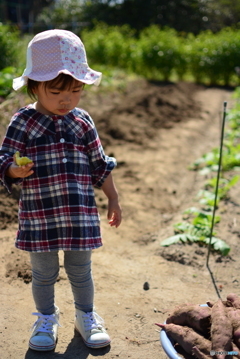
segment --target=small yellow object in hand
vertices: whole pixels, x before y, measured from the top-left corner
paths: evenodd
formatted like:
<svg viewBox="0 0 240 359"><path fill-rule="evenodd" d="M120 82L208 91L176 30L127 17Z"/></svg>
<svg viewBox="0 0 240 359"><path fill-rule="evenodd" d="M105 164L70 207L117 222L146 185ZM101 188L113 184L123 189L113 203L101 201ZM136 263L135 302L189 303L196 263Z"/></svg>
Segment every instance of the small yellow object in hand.
<svg viewBox="0 0 240 359"><path fill-rule="evenodd" d="M32 163L33 161L27 157L20 157L20 154L18 150L14 155L13 157L15 162L18 166L23 166L29 163Z"/></svg>

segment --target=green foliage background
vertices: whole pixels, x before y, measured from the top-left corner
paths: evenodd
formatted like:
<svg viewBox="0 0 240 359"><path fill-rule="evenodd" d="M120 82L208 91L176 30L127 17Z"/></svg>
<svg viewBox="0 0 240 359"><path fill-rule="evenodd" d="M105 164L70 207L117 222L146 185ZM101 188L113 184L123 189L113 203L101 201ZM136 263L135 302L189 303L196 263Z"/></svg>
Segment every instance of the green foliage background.
<svg viewBox="0 0 240 359"><path fill-rule="evenodd" d="M179 33L175 30L170 28L161 28L155 25L145 28L138 34L127 25L119 26L109 26L103 23L97 23L93 29L83 29L79 35L82 39L85 45L90 66L99 70L111 77L114 69L121 69L124 75L136 74L149 79L169 81L185 80L210 85L231 85L235 86L239 84L239 75L240 61L240 31L232 28L225 28L217 33L213 33L209 30L202 32L198 35ZM11 91L10 80L24 72L27 44L31 37L27 35L21 36L18 31L8 26L0 25L0 45L1 49L0 66L0 95L6 95Z"/></svg>
<svg viewBox="0 0 240 359"><path fill-rule="evenodd" d="M18 36L18 32L12 27L8 26L4 26L0 24L0 47L1 51L0 62L0 69L2 69L9 66L12 66L15 61L15 57L17 52L17 49L18 45L17 44L19 39Z"/></svg>
<svg viewBox="0 0 240 359"><path fill-rule="evenodd" d="M201 32L199 35L187 34L182 35L173 29L167 28L161 29L157 25L153 25L141 31L139 36L135 36L134 30L132 30L126 25L121 27L113 26L108 26L104 24L97 24L93 30L83 30L80 34L85 44L90 64L102 66L118 67L150 79L155 79L168 81L173 79L177 80L188 79L200 83L215 85L223 85L238 84L238 77L236 73L236 68L240 66L240 31L234 29L226 28L217 33L213 33L210 31Z"/></svg>

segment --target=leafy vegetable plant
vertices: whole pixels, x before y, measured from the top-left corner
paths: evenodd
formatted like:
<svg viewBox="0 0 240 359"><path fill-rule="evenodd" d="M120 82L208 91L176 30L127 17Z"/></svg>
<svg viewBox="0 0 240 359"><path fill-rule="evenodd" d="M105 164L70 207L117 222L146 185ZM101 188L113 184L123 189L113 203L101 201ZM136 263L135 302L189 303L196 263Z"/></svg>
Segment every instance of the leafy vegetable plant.
<svg viewBox="0 0 240 359"><path fill-rule="evenodd" d="M189 216L187 217L192 219L191 222L181 222L174 225L175 235L168 238L161 242L161 246L168 246L180 242L185 243L192 242L197 242L201 244L208 245L210 240L211 230L211 226L213 218L211 213L205 211L199 210L195 207L191 207L182 213ZM226 242L214 236L217 234L213 231L212 236L211 245L214 251L219 251L222 255L226 255L229 253L230 249ZM217 216L214 219L214 224L218 223L221 217Z"/></svg>
<svg viewBox="0 0 240 359"><path fill-rule="evenodd" d="M204 154L201 158L197 159L192 165L190 165L189 169L194 170L199 170L201 174L205 175L211 172L218 172L219 154L219 148L215 148L208 153ZM231 141L224 141L224 145L222 163L222 169L221 167L222 172L225 172L240 166L240 144L235 144Z"/></svg>
<svg viewBox="0 0 240 359"><path fill-rule="evenodd" d="M203 205L207 205L210 208L214 206L215 198L215 194L217 182L217 178L215 177L210 179L205 183L205 190L200 190L197 195L200 200L199 202ZM239 177L240 176L236 175L229 180L224 178L220 178L219 180L218 195L217 193L216 205L218 206L220 200L222 200L226 198L230 189L239 181Z"/></svg>

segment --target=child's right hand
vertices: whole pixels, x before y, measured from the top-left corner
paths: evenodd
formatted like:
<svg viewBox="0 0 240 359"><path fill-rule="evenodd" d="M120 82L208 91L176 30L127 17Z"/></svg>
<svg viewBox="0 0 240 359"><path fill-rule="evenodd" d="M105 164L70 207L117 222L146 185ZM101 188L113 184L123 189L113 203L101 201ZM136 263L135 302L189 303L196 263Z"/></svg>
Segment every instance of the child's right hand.
<svg viewBox="0 0 240 359"><path fill-rule="evenodd" d="M122 211L118 201L118 199L109 199L108 204L108 215L107 215L109 222L110 226L114 226L117 228L121 224L122 216Z"/></svg>
<svg viewBox="0 0 240 359"><path fill-rule="evenodd" d="M18 166L14 161L8 168L6 172L6 176L13 178L23 178L28 177L32 174L35 172L32 170L31 170L34 165L34 163L33 162L23 166Z"/></svg>

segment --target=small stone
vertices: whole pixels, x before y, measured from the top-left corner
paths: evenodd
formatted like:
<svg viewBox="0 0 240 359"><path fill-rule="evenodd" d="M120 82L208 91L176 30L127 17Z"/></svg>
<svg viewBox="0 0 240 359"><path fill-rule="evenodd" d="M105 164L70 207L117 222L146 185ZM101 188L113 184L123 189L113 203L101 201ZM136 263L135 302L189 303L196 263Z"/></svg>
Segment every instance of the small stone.
<svg viewBox="0 0 240 359"><path fill-rule="evenodd" d="M144 291L145 290L149 290L150 288L149 283L147 282L145 282L143 286Z"/></svg>

